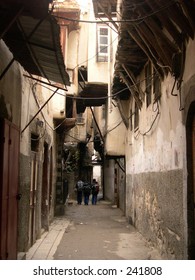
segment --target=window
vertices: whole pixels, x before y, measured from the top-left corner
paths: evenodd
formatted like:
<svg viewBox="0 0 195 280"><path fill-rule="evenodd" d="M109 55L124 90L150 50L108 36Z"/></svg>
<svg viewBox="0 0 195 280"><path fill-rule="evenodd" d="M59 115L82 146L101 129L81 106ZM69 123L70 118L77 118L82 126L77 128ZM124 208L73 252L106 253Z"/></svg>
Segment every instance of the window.
<svg viewBox="0 0 195 280"><path fill-rule="evenodd" d="M161 95L161 82L160 78L158 74L157 74L155 75L154 76L153 83L153 87L154 99L155 101L159 99Z"/></svg>
<svg viewBox="0 0 195 280"><path fill-rule="evenodd" d="M146 65L145 70L145 75L146 91L145 89L146 95L146 104L147 108L151 103L152 93L152 84L151 82L152 78L152 74L151 63L150 62Z"/></svg>
<svg viewBox="0 0 195 280"><path fill-rule="evenodd" d="M70 80L71 85L74 81L74 70L72 69L68 69L66 70L68 74L70 79Z"/></svg>
<svg viewBox="0 0 195 280"><path fill-rule="evenodd" d="M108 62L108 52L109 36L109 31L107 26L98 24L100 25L97 25L97 53L98 51L97 60L99 62Z"/></svg>
<svg viewBox="0 0 195 280"><path fill-rule="evenodd" d="M146 104L147 108L152 102L154 102L160 98L161 94L161 81L159 75L155 70L150 61L148 63L145 67L145 86L146 100Z"/></svg>
<svg viewBox="0 0 195 280"><path fill-rule="evenodd" d="M134 121L134 130L136 130L138 128L139 124L139 109L136 102L135 101L135 106Z"/></svg>
<svg viewBox="0 0 195 280"><path fill-rule="evenodd" d="M84 124L85 122L85 120L83 116L83 113L79 113L78 115L77 113L77 119L76 117L77 124Z"/></svg>

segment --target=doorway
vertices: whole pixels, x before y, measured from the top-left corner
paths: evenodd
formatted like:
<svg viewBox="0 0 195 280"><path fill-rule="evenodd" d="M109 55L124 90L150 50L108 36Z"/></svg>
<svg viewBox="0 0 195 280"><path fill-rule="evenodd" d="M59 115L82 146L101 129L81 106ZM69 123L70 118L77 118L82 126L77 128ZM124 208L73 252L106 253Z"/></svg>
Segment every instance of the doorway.
<svg viewBox="0 0 195 280"><path fill-rule="evenodd" d="M48 230L49 228L49 189L49 174L48 170L49 166L49 153L48 144L46 143L44 143L44 159L43 164L42 183L42 193L41 212L41 226L44 230Z"/></svg>
<svg viewBox="0 0 195 280"><path fill-rule="evenodd" d="M19 141L20 139L19 128L10 122L6 120L1 120L0 123L0 237L0 259L6 259L13 260L17 259L17 236L18 214L18 198L19 200L18 191L19 165Z"/></svg>
<svg viewBox="0 0 195 280"><path fill-rule="evenodd" d="M31 134L31 149L30 166L31 170L30 189L29 209L29 222L28 241L28 247L30 248L35 242L37 237L36 226L37 206L37 200L38 180L38 175L39 166L38 168L39 163L38 160L39 142L39 138L37 135Z"/></svg>
<svg viewBox="0 0 195 280"><path fill-rule="evenodd" d="M187 211L188 233L188 259L194 260L195 258L195 102L193 102L190 107L188 114L186 128L187 150L187 172L188 176L187 181Z"/></svg>

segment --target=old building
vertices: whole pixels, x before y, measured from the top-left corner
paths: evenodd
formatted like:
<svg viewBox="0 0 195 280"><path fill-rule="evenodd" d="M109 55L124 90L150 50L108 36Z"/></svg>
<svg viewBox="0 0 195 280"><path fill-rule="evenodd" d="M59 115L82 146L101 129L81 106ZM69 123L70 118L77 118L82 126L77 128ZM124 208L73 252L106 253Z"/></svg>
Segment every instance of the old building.
<svg viewBox="0 0 195 280"><path fill-rule="evenodd" d="M119 40L117 49L112 91L114 102L119 109L123 125L119 120L117 130L112 132L113 138L107 137L106 153L117 154L124 144L125 173L125 214L128 219L153 245L157 247L163 256L170 259L189 259L194 258L195 250L194 205L194 116L194 53L195 49L194 36L194 1L181 1L177 2L163 1L123 1L94 1L94 5L112 21L112 8L116 8L118 20L114 22L113 27L117 24ZM123 130L125 125L124 133L116 133ZM109 171L114 173L113 166Z"/></svg>
<svg viewBox="0 0 195 280"><path fill-rule="evenodd" d="M1 123L0 128L1 132L0 151L1 158L0 165L0 259L16 259L19 252L25 252L41 235L44 230L48 230L50 222L53 218L55 206L56 166L56 128L53 122L55 112L59 113L61 109L58 104L57 97L59 88L64 92L70 84L68 73L66 72L60 44L60 29L56 19L49 12L49 1L2 1L0 3L0 32L1 36L0 47L0 113Z"/></svg>
<svg viewBox="0 0 195 280"><path fill-rule="evenodd" d="M122 209L129 223L133 224L150 243L159 250L163 258L174 259L195 259L195 223L194 206L195 202L194 135L195 98L194 93L195 81L194 0L170 1L154 0L140 1L136 0L78 1L49 1L0 0L0 129L1 133L0 152L0 259L17 259L17 252L25 252L40 237L43 230L48 230L54 215L64 214L64 207L67 197L74 198L74 187L78 177L90 181L93 175L93 164L101 166L101 181L104 197Z"/></svg>

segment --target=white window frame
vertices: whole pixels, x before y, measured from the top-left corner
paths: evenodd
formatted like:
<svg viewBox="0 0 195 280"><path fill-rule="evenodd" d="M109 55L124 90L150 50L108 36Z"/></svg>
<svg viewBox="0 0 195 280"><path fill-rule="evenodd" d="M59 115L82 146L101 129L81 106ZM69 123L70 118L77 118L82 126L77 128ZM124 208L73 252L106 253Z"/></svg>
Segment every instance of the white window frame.
<svg viewBox="0 0 195 280"><path fill-rule="evenodd" d="M109 27L107 25L101 24L97 24L97 53L98 51L97 60L99 62L108 62L109 48L108 50L109 46ZM107 38L107 44L103 44L101 41L101 38ZM105 29L107 30L107 34L103 35L105 34L100 34L101 29ZM103 48L107 48L107 52L102 52L101 50L102 46Z"/></svg>

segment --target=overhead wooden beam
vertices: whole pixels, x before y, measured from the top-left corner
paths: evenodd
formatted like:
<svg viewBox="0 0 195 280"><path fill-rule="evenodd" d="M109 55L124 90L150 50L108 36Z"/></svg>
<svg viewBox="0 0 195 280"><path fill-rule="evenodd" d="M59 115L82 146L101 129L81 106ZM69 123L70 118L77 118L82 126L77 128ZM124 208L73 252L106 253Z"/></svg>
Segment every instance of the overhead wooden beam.
<svg viewBox="0 0 195 280"><path fill-rule="evenodd" d="M151 15L150 17L146 17L146 19L144 19L144 21L153 34L156 39L156 40L159 44L163 46L163 50L167 50L165 48L165 45L168 50L169 48L169 52L174 53L178 51L177 47L176 46L165 34L162 29L161 29ZM139 11L141 11L143 17L147 15L147 10L144 9L144 6L140 6L139 9Z"/></svg>
<svg viewBox="0 0 195 280"><path fill-rule="evenodd" d="M136 89L136 90L140 95L143 100L144 97L144 93L140 87L138 85L135 77L133 73L129 68L130 67L128 67L124 64L122 64L122 66L125 71L130 79L132 83Z"/></svg>
<svg viewBox="0 0 195 280"><path fill-rule="evenodd" d="M154 66L156 70L161 75L159 76L164 77L165 74L167 74L167 72L165 68L160 69L157 63L159 62L159 57L157 56L153 53L151 51L148 47L144 40L142 40L142 39L139 35L135 30L131 30L131 33L130 31L128 32L129 34L138 45L143 51L145 53L149 60L151 60L151 61Z"/></svg>
<svg viewBox="0 0 195 280"><path fill-rule="evenodd" d="M122 119L124 124L125 124L125 125L128 130L129 124L129 119L125 116L124 112L124 108L123 108L121 103L120 100L121 99L116 98L115 100L117 103L118 108Z"/></svg>
<svg viewBox="0 0 195 280"><path fill-rule="evenodd" d="M171 36L173 40L174 41L175 41L179 49L181 50L182 42L182 37L180 32L179 31L173 23L169 18L167 14L163 11L161 11L157 16L161 23L163 28L165 28ZM154 13L156 11L161 8L160 7L159 2L157 3L156 1L152 0L146 0L147 3L150 8Z"/></svg>
<svg viewBox="0 0 195 280"><path fill-rule="evenodd" d="M185 1L181 0L178 0L178 1L182 7L187 16L192 29L195 30L195 5L194 1L190 0Z"/></svg>
<svg viewBox="0 0 195 280"><path fill-rule="evenodd" d="M172 62L171 59L171 54L168 54L168 50L166 55L165 51L161 49L163 48L158 44L158 43L156 39L150 29L147 28L144 23L140 25L135 27L135 29L141 38L142 39L152 55L155 57L156 57L156 61L162 65L171 67Z"/></svg>
<svg viewBox="0 0 195 280"><path fill-rule="evenodd" d="M107 13L109 12L107 11L106 10L99 1L98 3L97 3L99 7L101 10L112 23L113 25L116 29L118 32L118 26L114 20L112 18L111 14Z"/></svg>
<svg viewBox="0 0 195 280"><path fill-rule="evenodd" d="M132 81L133 80L132 77L131 78L126 70L127 68L126 69L125 65L122 65L123 68L126 73L130 79L131 81L131 84L130 82L124 74L123 72L119 72L121 77L122 77L129 90L133 96L137 105L140 110L142 106L142 102L139 95L140 95L140 91L137 85L134 83Z"/></svg>
<svg viewBox="0 0 195 280"><path fill-rule="evenodd" d="M185 34L186 34L192 38L194 38L194 31L191 26L188 19L187 18L182 11L178 4L177 3L174 7L168 8L167 9L168 13L170 17L181 30Z"/></svg>

